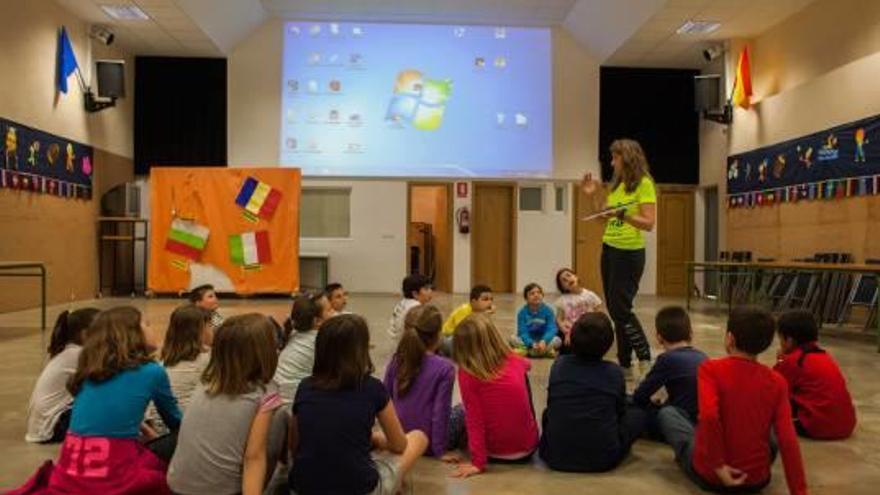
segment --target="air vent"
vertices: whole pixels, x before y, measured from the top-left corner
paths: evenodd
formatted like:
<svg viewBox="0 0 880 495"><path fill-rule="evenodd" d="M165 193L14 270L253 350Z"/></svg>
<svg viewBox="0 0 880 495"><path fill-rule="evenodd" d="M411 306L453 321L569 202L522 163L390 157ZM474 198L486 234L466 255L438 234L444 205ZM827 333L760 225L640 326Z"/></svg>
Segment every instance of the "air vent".
<svg viewBox="0 0 880 495"><path fill-rule="evenodd" d="M707 34L713 32L718 29L721 25L719 22L709 21L689 20L679 27L676 32L679 34Z"/></svg>

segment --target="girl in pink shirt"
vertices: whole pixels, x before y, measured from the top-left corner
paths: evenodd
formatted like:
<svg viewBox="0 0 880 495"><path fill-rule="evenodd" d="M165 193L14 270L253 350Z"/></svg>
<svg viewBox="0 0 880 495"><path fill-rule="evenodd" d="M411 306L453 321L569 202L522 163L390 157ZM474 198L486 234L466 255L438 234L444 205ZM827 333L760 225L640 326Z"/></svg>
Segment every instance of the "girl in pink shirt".
<svg viewBox="0 0 880 495"><path fill-rule="evenodd" d="M530 362L512 351L489 318L481 313L474 313L459 324L453 338L453 357L459 368L458 377L464 412L464 422L471 459L470 464L452 456L443 458L458 465L453 477L467 477L483 472L489 459L508 461L528 460L538 446L538 430L533 409L527 375L530 368ZM457 415L461 415L460 405L453 413L453 424Z"/></svg>

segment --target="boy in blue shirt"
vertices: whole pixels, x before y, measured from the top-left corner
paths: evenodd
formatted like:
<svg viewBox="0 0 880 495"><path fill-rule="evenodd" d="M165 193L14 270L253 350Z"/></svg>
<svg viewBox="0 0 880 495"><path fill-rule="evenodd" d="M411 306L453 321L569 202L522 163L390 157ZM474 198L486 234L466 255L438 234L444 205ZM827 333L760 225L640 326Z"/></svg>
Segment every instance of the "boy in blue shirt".
<svg viewBox="0 0 880 495"><path fill-rule="evenodd" d="M664 405L675 406L682 410L694 424L697 420L697 369L708 358L705 354L691 345L692 333L691 323L688 314L682 307L670 306L660 310L656 316L655 323L658 343L664 348L664 352L658 356L656 361L649 373L643 379L632 396L633 403L638 407L646 410L649 414L647 429L650 436L660 438L659 430L656 419L658 407L651 399L661 388L665 388L667 399Z"/></svg>
<svg viewBox="0 0 880 495"><path fill-rule="evenodd" d="M517 353L525 356L536 357L554 357L562 342L557 335L557 329L554 310L548 305L543 302L544 293L540 285L531 283L524 287L523 296L527 303L519 311L517 317L517 334L511 338L511 343Z"/></svg>

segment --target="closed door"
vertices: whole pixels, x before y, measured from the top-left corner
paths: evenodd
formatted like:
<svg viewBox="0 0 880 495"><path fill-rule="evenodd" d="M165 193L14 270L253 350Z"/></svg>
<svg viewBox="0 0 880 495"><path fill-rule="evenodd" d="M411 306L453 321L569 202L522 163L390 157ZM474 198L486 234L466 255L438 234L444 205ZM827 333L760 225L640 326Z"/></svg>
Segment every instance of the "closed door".
<svg viewBox="0 0 880 495"><path fill-rule="evenodd" d="M471 240L472 254L472 285L483 284L490 286L495 293L515 292L514 253L515 236L514 207L515 193L512 185L474 184L473 211Z"/></svg>
<svg viewBox="0 0 880 495"><path fill-rule="evenodd" d="M579 220L603 207L605 203L605 191L600 191L592 197L588 197L581 191L580 187L576 187L574 229L574 269L582 286L596 293L604 298L604 290L602 282L600 266L602 246L602 238L605 228L605 222L600 219L585 221Z"/></svg>
<svg viewBox="0 0 880 495"><path fill-rule="evenodd" d="M658 199L657 224L657 292L659 296L671 296L682 297L686 295L687 287L685 269L685 263L694 259L694 191L667 191L660 192Z"/></svg>

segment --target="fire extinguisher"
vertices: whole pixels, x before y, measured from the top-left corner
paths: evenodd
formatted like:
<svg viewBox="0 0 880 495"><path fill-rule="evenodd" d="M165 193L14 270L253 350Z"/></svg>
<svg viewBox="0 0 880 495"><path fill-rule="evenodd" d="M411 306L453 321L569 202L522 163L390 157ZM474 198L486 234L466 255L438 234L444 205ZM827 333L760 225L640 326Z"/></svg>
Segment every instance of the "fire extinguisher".
<svg viewBox="0 0 880 495"><path fill-rule="evenodd" d="M461 234L465 234L469 233L470 227L470 215L468 207L460 207L456 212L456 221L458 225L458 229Z"/></svg>

